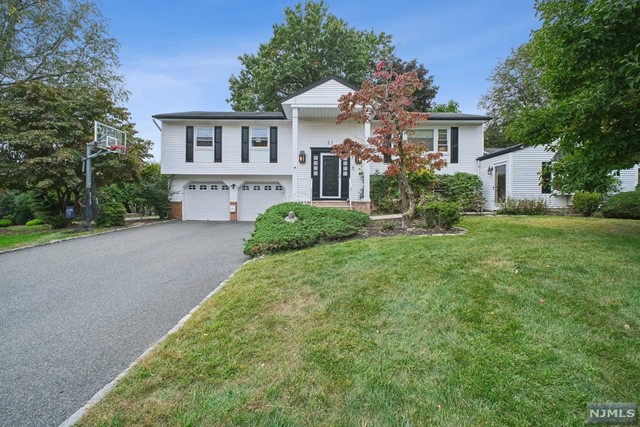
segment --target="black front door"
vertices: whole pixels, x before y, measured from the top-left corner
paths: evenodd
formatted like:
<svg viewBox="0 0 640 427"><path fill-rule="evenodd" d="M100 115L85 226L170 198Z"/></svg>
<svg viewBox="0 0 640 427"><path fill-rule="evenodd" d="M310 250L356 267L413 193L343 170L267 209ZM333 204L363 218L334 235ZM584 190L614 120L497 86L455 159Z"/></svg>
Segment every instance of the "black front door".
<svg viewBox="0 0 640 427"><path fill-rule="evenodd" d="M336 156L326 154L322 154L321 157L322 160L321 175L322 186L321 191L321 197L326 198L340 198L340 159Z"/></svg>

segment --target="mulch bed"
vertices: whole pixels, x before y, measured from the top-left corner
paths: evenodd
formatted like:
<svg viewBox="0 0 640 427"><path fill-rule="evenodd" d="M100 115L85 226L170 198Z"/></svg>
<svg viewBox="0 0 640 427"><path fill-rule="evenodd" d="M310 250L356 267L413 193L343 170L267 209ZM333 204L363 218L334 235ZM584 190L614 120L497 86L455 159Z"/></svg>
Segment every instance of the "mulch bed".
<svg viewBox="0 0 640 427"><path fill-rule="evenodd" d="M382 237L405 236L417 236L440 235L451 235L466 234L466 229L455 227L449 230L437 229L429 229L424 222L417 220L412 221L407 229L401 229L401 220L392 220L372 221L355 236L355 238Z"/></svg>

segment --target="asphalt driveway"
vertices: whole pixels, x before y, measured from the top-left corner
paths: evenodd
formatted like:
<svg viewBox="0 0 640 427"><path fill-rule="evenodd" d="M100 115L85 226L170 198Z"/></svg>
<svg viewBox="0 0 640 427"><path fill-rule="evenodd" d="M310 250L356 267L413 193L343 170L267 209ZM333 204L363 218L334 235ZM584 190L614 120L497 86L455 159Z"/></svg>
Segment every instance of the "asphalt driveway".
<svg viewBox="0 0 640 427"><path fill-rule="evenodd" d="M242 239L249 236L254 223L190 222L169 222L13 252L0 255L0 426L55 426L64 421L164 334L247 259L242 253Z"/></svg>

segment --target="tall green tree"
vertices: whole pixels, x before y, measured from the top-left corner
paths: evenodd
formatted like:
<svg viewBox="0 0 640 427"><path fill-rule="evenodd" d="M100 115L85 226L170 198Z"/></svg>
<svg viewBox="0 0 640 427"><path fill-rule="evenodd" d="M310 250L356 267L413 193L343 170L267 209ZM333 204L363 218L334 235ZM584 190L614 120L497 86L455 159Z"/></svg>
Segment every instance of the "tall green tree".
<svg viewBox="0 0 640 427"><path fill-rule="evenodd" d="M96 158L94 171L97 185L101 186L133 179L149 156L151 142L137 138L127 110L116 105L109 90L86 87L58 87L39 82L15 84L0 94L0 188L30 191L36 194L39 201L54 211L62 213L65 205L79 201L83 194L84 176L82 169L82 160L88 142L92 141L94 120L106 122L129 132L128 152L123 156L109 155Z"/></svg>
<svg viewBox="0 0 640 427"><path fill-rule="evenodd" d="M534 46L530 43L526 43L516 49L512 49L510 55L499 63L492 72L489 78L492 85L486 94L482 96L478 106L486 111L492 118L485 132L485 147L504 147L512 145L518 142L513 136L507 134L509 125L527 108L544 108L548 103L548 96L540 81L541 69L534 64Z"/></svg>
<svg viewBox="0 0 640 427"><path fill-rule="evenodd" d="M423 82L423 88L416 98L416 108L426 111L437 90L427 69L415 60L405 62L395 56L390 34L359 30L349 26L347 22L330 13L324 1L308 0L285 9L283 22L273 25L273 35L269 41L260 45L256 54L245 54L239 57L243 68L238 76L232 75L229 80L231 97L227 100L235 111L278 111L282 98L308 85L330 76L336 76L356 86L360 86L367 78L371 77L376 64L383 60L394 65L400 72L415 70Z"/></svg>
<svg viewBox="0 0 640 427"><path fill-rule="evenodd" d="M79 85L106 88L117 97L121 98L125 96L122 77L116 72L119 66L118 53L119 43L109 35L105 19L93 0L1 0L0 5L0 91L20 83L36 81L46 82L50 85L73 86Z"/></svg>
<svg viewBox="0 0 640 427"><path fill-rule="evenodd" d="M409 111L416 112L420 112L433 111L434 106L433 101L438 91L439 87L434 85L434 80L433 76L429 74L429 70L415 59L409 61L405 61L398 57L393 55L391 59L386 62L386 66L397 73L402 74L411 72L415 72L421 84L421 88L416 90L412 97L411 105L407 107Z"/></svg>
<svg viewBox="0 0 640 427"><path fill-rule="evenodd" d="M429 112L439 112L456 113L460 113L460 106L458 102L454 100L450 100L446 103L439 104L435 104L430 108Z"/></svg>
<svg viewBox="0 0 640 427"><path fill-rule="evenodd" d="M533 64L540 74L539 81L547 97L547 103L540 105L526 105L509 124L506 129L508 136L529 145L542 145L557 141L559 152L571 158L578 155L591 167L605 173L612 170L628 168L640 163L640 3L636 0L537 0L536 10L542 21L542 26L532 36Z"/></svg>

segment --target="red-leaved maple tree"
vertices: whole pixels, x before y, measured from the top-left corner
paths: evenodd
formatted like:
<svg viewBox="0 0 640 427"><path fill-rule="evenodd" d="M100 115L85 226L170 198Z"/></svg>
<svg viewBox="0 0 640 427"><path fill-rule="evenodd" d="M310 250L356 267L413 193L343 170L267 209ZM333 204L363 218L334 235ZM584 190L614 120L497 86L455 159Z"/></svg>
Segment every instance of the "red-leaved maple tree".
<svg viewBox="0 0 640 427"><path fill-rule="evenodd" d="M337 124L350 120L354 120L359 123L371 123L372 135L365 141L358 141L348 138L333 147L333 153L342 158L357 156L363 160L378 163L386 161L389 166L384 174L397 177L403 208L403 228L414 215L416 203L414 194L409 184L409 175L414 172L426 169L433 171L442 169L446 164L439 152L427 152L424 144L410 141L406 137L420 122L428 120L428 113L406 111L412 102L412 95L423 86L415 72L397 73L385 69L385 64L381 62L377 67L373 78L366 80L358 91L343 95L339 100L340 113L337 118Z"/></svg>

